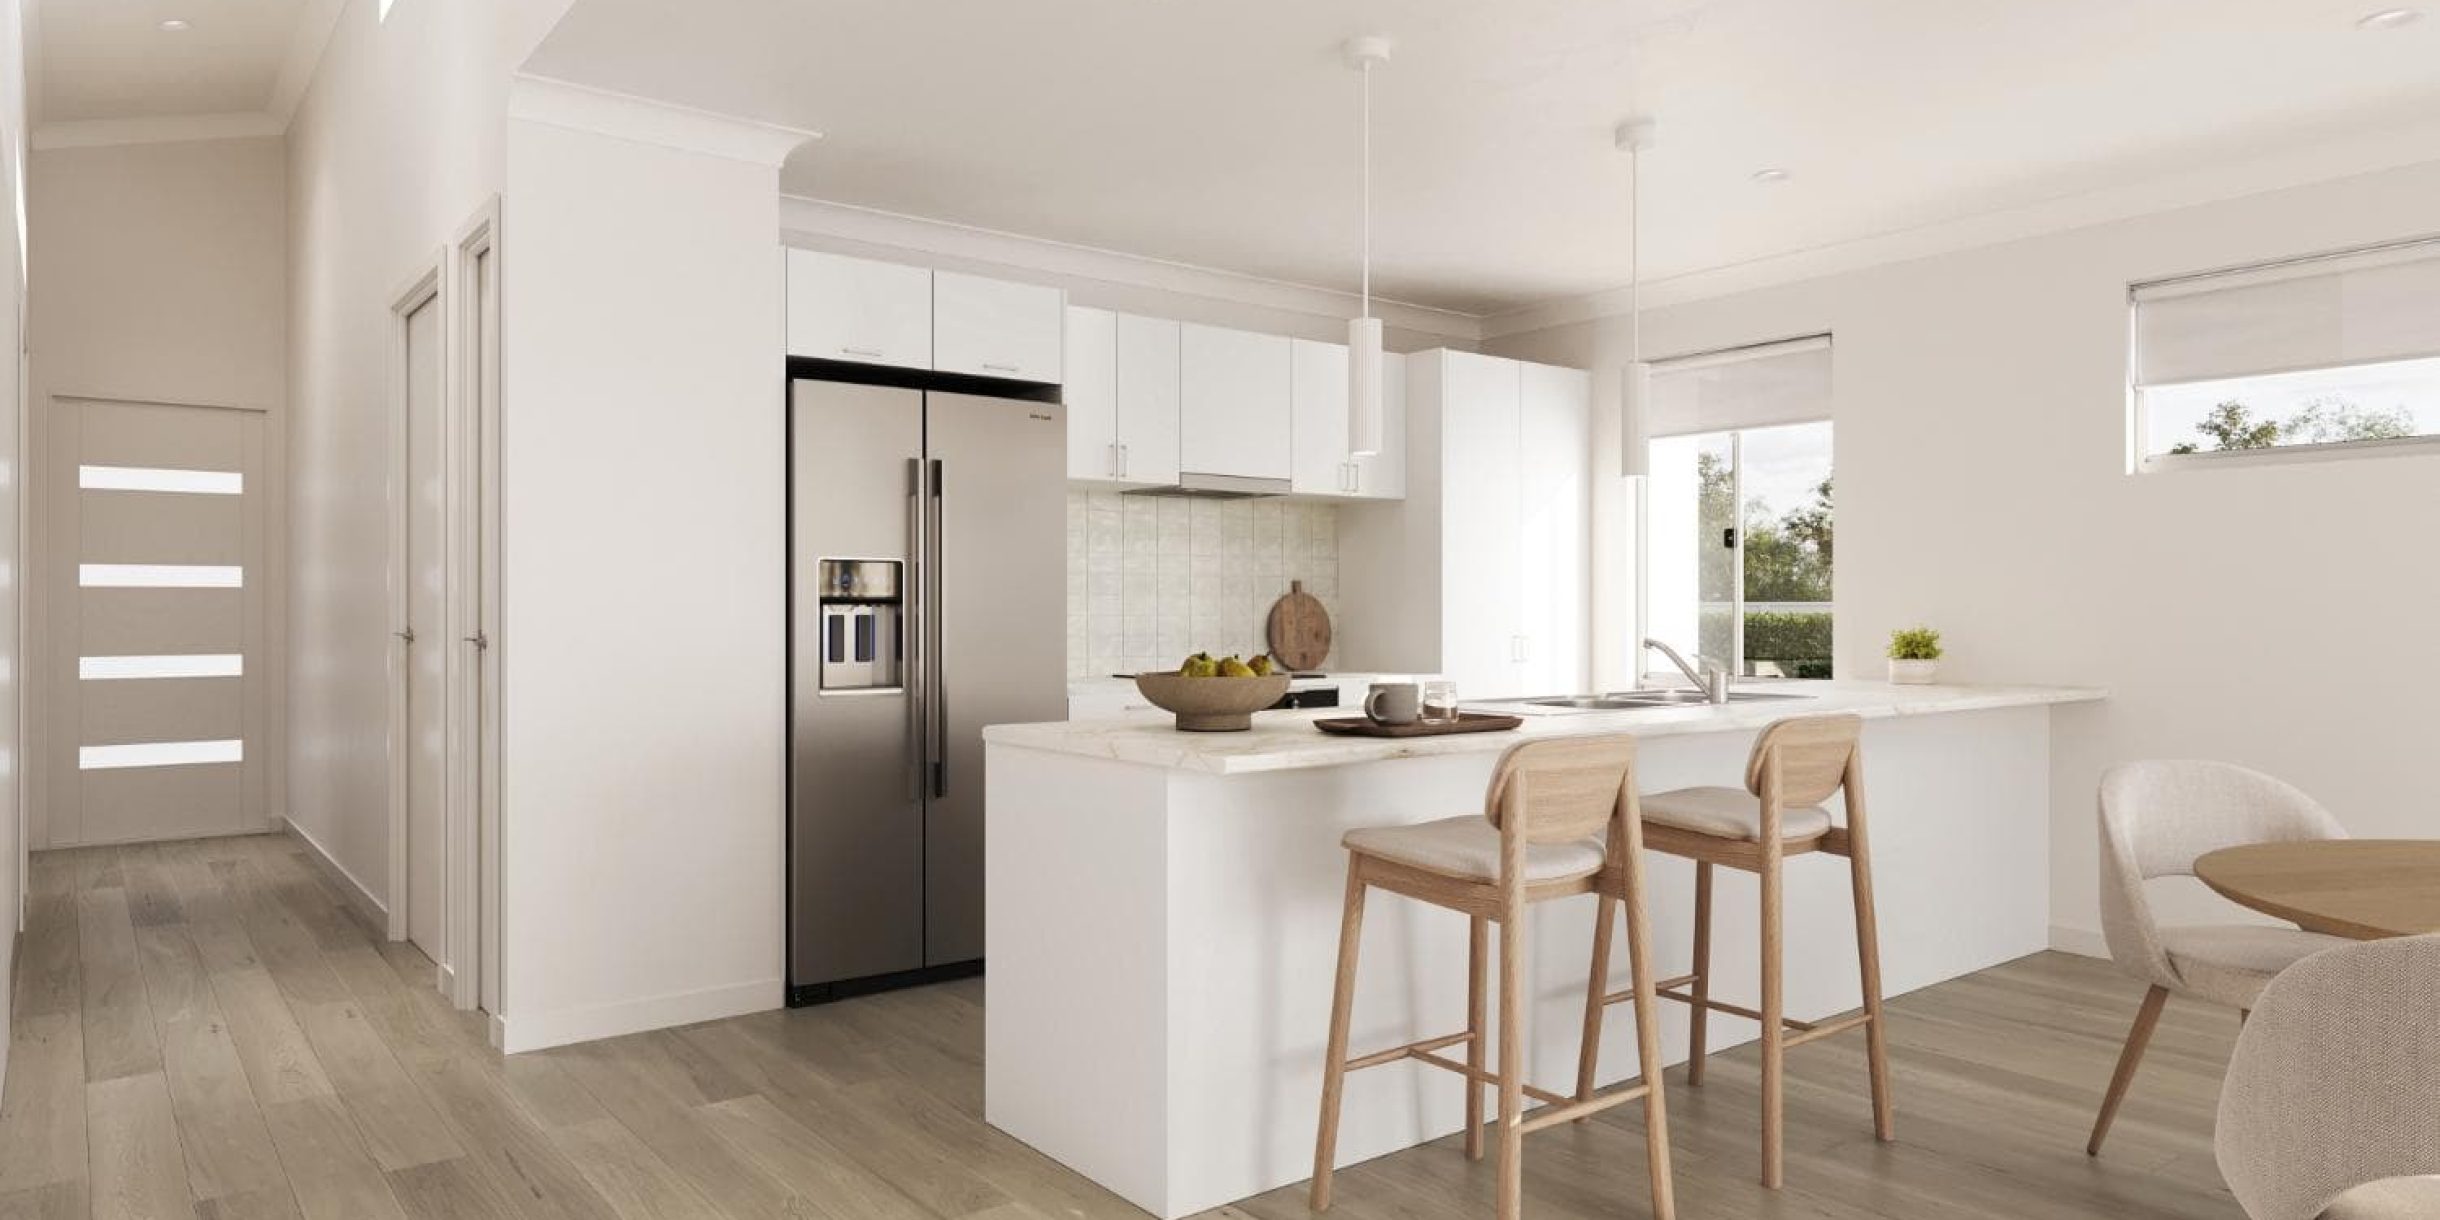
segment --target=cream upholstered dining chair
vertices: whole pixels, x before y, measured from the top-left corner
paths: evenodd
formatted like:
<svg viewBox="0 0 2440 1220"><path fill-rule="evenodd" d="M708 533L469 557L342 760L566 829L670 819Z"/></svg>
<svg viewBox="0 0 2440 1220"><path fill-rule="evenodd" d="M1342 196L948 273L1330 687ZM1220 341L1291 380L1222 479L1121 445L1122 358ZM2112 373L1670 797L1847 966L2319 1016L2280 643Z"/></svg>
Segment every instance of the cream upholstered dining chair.
<svg viewBox="0 0 2440 1220"><path fill-rule="evenodd" d="M2221 1095L2215 1134L2216 1157L2231 1190L2252 1220L2427 1220L2440 1214L2440 935L2345 945L2310 957L2288 968L2263 989L2236 1046Z"/></svg>
<svg viewBox="0 0 2440 1220"><path fill-rule="evenodd" d="M2211 761L2144 761L2117 766L2104 775L2099 795L2101 899L2105 938L2118 967L2151 985L2128 1036L2088 1143L2087 1154L2098 1155L2167 1000L2172 993L2248 1011L2273 975L2312 953L2351 942L2290 927L2238 924L2162 927L2155 921L2144 883L2163 876L2191 876L2194 860L2220 848L2257 843L2346 838L2346 832L2324 808L2291 785L2243 767Z"/></svg>

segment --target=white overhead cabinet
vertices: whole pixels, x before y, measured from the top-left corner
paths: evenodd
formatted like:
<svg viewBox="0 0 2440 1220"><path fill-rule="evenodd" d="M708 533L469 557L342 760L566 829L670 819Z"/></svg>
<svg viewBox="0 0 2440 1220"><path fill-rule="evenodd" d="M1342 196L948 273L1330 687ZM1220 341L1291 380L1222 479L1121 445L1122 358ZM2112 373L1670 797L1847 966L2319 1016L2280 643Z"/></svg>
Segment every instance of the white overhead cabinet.
<svg viewBox="0 0 2440 1220"><path fill-rule="evenodd" d="M787 282L787 345L788 355L919 369L933 368L933 273L927 269L792 248L786 252Z"/></svg>
<svg viewBox="0 0 2440 1220"><path fill-rule="evenodd" d="M1292 474L1292 343L1287 337L1188 323L1180 327L1180 470L1191 473L1290 482Z"/></svg>
<svg viewBox="0 0 2440 1220"><path fill-rule="evenodd" d="M1380 453L1360 458L1350 452L1349 348L1342 344L1296 339L1292 341L1293 491L1300 495L1395 499L1404 495L1406 434L1404 357L1385 356L1383 372L1384 444Z"/></svg>
<svg viewBox="0 0 2440 1220"><path fill-rule="evenodd" d="M1067 311L1063 397L1068 409L1068 476L1074 480L1153 486L1176 483L1179 471L1180 323L1074 306Z"/></svg>
<svg viewBox="0 0 2440 1220"><path fill-rule="evenodd" d="M1116 326L1116 364L1118 468L1120 481L1148 485L1173 485L1180 477L1182 454L1182 325L1176 321L1120 314Z"/></svg>
<svg viewBox="0 0 2440 1220"><path fill-rule="evenodd" d="M1063 378L1065 293L1058 289L807 250L785 251L788 355L1057 385Z"/></svg>
<svg viewBox="0 0 2440 1220"><path fill-rule="evenodd" d="M1059 289L943 271L932 275L933 367L936 371L1053 384L1062 382L1064 293Z"/></svg>
<svg viewBox="0 0 2440 1220"><path fill-rule="evenodd" d="M1340 517L1341 638L1348 641L1344 665L1351 670L1437 672L1452 679L1465 699L1577 693L1589 682L1590 564L1590 386L1582 371L1437 349L1405 358L1406 453L1412 465L1401 502L1343 510Z"/></svg>

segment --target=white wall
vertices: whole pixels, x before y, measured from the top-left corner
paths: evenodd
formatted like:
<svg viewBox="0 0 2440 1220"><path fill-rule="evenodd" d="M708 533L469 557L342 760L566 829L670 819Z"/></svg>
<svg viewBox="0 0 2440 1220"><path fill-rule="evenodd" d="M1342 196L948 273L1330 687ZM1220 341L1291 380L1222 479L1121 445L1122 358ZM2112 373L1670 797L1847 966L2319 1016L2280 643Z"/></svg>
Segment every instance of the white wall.
<svg viewBox="0 0 2440 1220"><path fill-rule="evenodd" d="M504 1045L514 1051L774 1007L782 1003L785 624L783 321L776 148L761 162L623 139L519 117L509 122L503 332Z"/></svg>
<svg viewBox="0 0 2440 1220"><path fill-rule="evenodd" d="M16 933L22 930L27 841L22 832L22 769L20 647L25 491L23 478L25 361L20 343L5 337L20 335L28 297L22 238L25 221L22 192L26 155L22 15L19 0L0 0L0 911L7 921L0 929L0 1089L5 1087L13 996L11 991Z"/></svg>
<svg viewBox="0 0 2440 1220"><path fill-rule="evenodd" d="M277 137L42 150L31 155L28 186L31 291L29 404L38 416L60 395L239 407L263 411L275 454L285 421L287 296L284 145ZM272 692L284 686L284 548L276 538L265 552L267 656L257 658ZM285 804L280 697L267 710L267 808L276 815ZM46 776L34 765L27 772L33 846L54 846L44 819ZM275 455L256 491L277 521L284 492L282 462ZM48 758L47 719L37 713L28 722L28 759ZM49 650L38 644L27 657L29 689L40 689ZM46 626L40 600L26 606L30 639L38 642ZM38 419L28 432L38 443L45 430Z"/></svg>
<svg viewBox="0 0 2440 1220"><path fill-rule="evenodd" d="M377 901L387 901L387 676L391 653L388 578L388 319L391 302L504 182L506 102L511 74L572 0L404 0L381 22L373 0L349 0L288 132L291 466L291 748L288 816ZM514 275L515 252L503 243L503 279Z"/></svg>
<svg viewBox="0 0 2440 1220"><path fill-rule="evenodd" d="M2440 514L2440 453L2132 476L2127 472L2126 291L2129 281L2434 232L2440 209L2440 162L2239 199L1646 312L1645 351L1656 356L1829 330L1834 336L1839 549L1836 577L1839 665L1846 676L1873 676L1888 630L1920 621L1943 629L1954 680L2104 685L2110 701L2058 713L2052 781L2051 859L2054 942L2090 951L2099 945L2093 799L2101 770L2120 761L2156 757L2215 757L2262 768L2315 793L2359 836L2429 837L2440 802L2440 778L2424 762L2440 706L2440 653L2429 646L2430 606L2440 595L2440 575L2426 559ZM1490 342L1490 351L1595 367L1606 454L1613 445L1623 322L1612 318ZM2187 892L2175 904L2224 914L2234 908ZM1613 535L1597 549L1620 554L1628 543Z"/></svg>

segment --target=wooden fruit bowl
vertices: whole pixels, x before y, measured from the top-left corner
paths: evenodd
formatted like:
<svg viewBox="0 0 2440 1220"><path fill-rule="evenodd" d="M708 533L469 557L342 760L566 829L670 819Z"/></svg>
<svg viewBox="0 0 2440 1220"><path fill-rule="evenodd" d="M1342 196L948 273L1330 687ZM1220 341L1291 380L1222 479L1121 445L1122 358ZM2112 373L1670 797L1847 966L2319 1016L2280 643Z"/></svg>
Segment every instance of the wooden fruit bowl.
<svg viewBox="0 0 2440 1220"><path fill-rule="evenodd" d="M1151 703L1174 714L1177 730L1197 732L1245 731L1251 728L1251 713L1271 707L1289 691L1290 677L1284 674L1255 677L1188 677L1180 675L1144 673L1135 677L1139 690Z"/></svg>

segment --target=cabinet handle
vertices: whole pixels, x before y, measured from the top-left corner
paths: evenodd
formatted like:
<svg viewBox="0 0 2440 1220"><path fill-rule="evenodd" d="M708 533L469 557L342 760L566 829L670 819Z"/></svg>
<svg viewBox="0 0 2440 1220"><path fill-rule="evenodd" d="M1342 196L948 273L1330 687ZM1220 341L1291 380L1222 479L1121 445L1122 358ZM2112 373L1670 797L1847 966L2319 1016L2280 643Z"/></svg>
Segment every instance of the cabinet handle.
<svg viewBox="0 0 2440 1220"><path fill-rule="evenodd" d="M842 346L839 350L845 355L869 358L880 358L883 354L882 349L848 346Z"/></svg>
<svg viewBox="0 0 2440 1220"><path fill-rule="evenodd" d="M1122 467L1119 454L1120 448L1115 442L1108 446L1108 475L1114 479L1120 476Z"/></svg>
<svg viewBox="0 0 2440 1220"><path fill-rule="evenodd" d="M1003 364L984 362L979 366L986 370L1005 373L1014 373L1019 371L1018 366L1009 364Z"/></svg>
<svg viewBox="0 0 2440 1220"><path fill-rule="evenodd" d="M1123 478L1127 476L1128 468L1129 446L1120 443L1117 447L1118 457L1118 476Z"/></svg>

